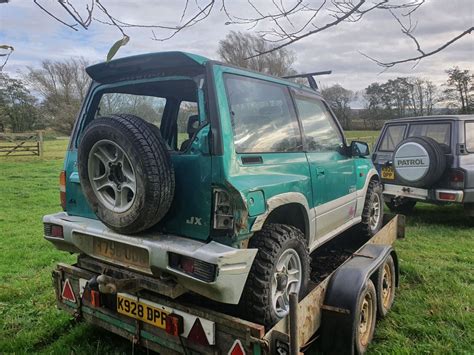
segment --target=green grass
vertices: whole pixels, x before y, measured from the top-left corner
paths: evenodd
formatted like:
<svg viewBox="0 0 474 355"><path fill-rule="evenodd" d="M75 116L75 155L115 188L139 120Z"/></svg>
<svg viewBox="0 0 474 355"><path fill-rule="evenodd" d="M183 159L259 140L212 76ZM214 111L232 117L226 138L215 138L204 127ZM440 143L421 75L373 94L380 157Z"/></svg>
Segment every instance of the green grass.
<svg viewBox="0 0 474 355"><path fill-rule="evenodd" d="M120 353L133 351L129 342L93 326L83 323L76 324L68 315L56 309L51 279L51 272L57 262L74 262L74 256L55 250L51 244L42 239L42 215L60 210L57 183L67 142L63 140L45 142L44 158L0 158L0 352L89 353ZM406 239L395 242L401 265L401 282L393 309L385 320L379 321L373 343L368 350L373 353L474 353L474 220L464 217L460 207L438 207L420 204L408 221ZM363 136L360 132L349 132L348 137Z"/></svg>

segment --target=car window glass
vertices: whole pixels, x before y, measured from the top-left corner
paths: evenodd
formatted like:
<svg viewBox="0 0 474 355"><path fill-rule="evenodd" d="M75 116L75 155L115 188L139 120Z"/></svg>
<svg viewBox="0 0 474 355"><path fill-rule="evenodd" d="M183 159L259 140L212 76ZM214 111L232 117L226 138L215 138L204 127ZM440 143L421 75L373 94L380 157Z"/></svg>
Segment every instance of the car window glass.
<svg viewBox="0 0 474 355"><path fill-rule="evenodd" d="M231 120L234 136L234 143L237 153L263 152L287 152L301 150L301 138L297 120L292 108L288 89L284 86L261 80L228 74L224 77L230 108Z"/></svg>
<svg viewBox="0 0 474 355"><path fill-rule="evenodd" d="M99 108L97 112L97 116L105 116L113 114L129 114L138 116L148 122L160 127L166 102L165 98L149 96L129 94L119 93L104 93L100 99Z"/></svg>
<svg viewBox="0 0 474 355"><path fill-rule="evenodd" d="M379 150L384 151L393 151L398 144L403 140L405 132L406 125L389 125L385 131L384 137L381 142Z"/></svg>
<svg viewBox="0 0 474 355"><path fill-rule="evenodd" d="M466 122L465 128L466 132L466 147L467 151L472 152L474 152L474 122Z"/></svg>
<svg viewBox="0 0 474 355"><path fill-rule="evenodd" d="M342 145L342 137L336 124L330 113L322 101L311 98L297 96L295 100L299 116L303 126L303 130L307 149L310 151L323 151L338 150Z"/></svg>
<svg viewBox="0 0 474 355"><path fill-rule="evenodd" d="M188 141L192 137L195 132L195 129L199 126L198 115L198 107L196 102L182 101L180 104L178 113L177 122L177 149L184 150L183 143Z"/></svg>
<svg viewBox="0 0 474 355"><path fill-rule="evenodd" d="M433 139L439 143L445 145L450 146L450 138L451 132L450 127L451 127L450 123L427 123L425 124L412 124L410 127L408 136L411 137L421 137L419 136L429 137Z"/></svg>

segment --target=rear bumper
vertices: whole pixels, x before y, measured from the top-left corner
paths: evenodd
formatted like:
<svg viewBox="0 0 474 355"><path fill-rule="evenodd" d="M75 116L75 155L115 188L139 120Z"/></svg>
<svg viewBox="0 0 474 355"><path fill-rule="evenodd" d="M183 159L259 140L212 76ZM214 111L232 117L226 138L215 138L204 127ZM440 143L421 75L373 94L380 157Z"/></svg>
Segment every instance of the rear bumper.
<svg viewBox="0 0 474 355"><path fill-rule="evenodd" d="M82 217L70 216L64 211L56 214L43 216L43 222L63 226L64 239L45 236L47 240L54 244L58 249L75 253L83 253L100 260L157 276L163 271L176 277L178 283L190 290L216 301L233 304L238 303L249 272L257 251L256 249L237 249L215 242L205 243L190 239L177 236L152 233L135 236L121 235L109 229L99 221ZM141 248L147 250L149 267L138 267L99 255L94 248L94 239L106 240ZM170 252L191 257L217 266L216 279L212 282L206 282L186 274L169 266L168 256Z"/></svg>
<svg viewBox="0 0 474 355"><path fill-rule="evenodd" d="M448 202L457 203L467 202L466 199L469 198L474 198L474 191L466 190L467 191L460 190L438 189L424 189L392 184L384 184L384 189L383 193L386 195L395 196L399 196L411 198L419 200L432 201ZM449 195L449 199L447 198Z"/></svg>

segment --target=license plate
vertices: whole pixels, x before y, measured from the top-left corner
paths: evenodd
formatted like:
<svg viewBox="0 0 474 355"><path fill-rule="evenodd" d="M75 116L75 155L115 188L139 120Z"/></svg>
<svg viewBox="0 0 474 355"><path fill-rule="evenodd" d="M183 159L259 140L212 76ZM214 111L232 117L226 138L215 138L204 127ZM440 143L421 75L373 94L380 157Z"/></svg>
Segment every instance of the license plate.
<svg viewBox="0 0 474 355"><path fill-rule="evenodd" d="M93 243L93 247L95 255L118 262L126 266L133 266L148 270L149 266L149 261L148 250L129 245L95 237Z"/></svg>
<svg viewBox="0 0 474 355"><path fill-rule="evenodd" d="M117 296L117 312L124 315L128 316L132 318L140 320L159 328L166 329L166 318L169 313L159 308L144 300L138 300L124 295L119 293Z"/></svg>
<svg viewBox="0 0 474 355"><path fill-rule="evenodd" d="M382 179L388 179L392 180L395 179L395 175L393 167L382 167L381 171L381 175Z"/></svg>

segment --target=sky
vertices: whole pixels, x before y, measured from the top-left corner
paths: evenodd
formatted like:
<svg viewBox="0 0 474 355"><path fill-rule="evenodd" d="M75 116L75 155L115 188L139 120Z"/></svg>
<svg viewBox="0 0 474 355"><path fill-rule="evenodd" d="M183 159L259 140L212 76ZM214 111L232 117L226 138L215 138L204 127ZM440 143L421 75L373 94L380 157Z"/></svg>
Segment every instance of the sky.
<svg viewBox="0 0 474 355"><path fill-rule="evenodd" d="M454 66L474 71L474 33L465 37L439 54L423 60L413 69L413 63L399 65L382 73L382 68L360 54L360 52L381 60L391 61L418 55L412 41L400 32L400 27L387 11L378 10L368 14L358 22L341 24L331 29L306 38L286 48L295 52L297 59L293 66L299 72L332 70L333 74L319 79L321 85L329 86L337 83L354 91L362 90L373 82L381 82L401 76L416 76L429 79L438 84L444 83L447 77L445 70ZM9 44L15 49L3 71L13 76L19 76L30 67L38 67L43 59L58 60L82 56L92 63L104 61L109 49L115 41L121 38L120 32L114 27L95 22L86 30L73 31L46 15L31 0L10 0L9 4L0 4L0 44ZM118 51L116 57L159 51L180 50L198 54L219 60L217 53L218 43L230 30L256 32L270 30L273 25L269 22L260 23L250 30L248 25L226 24L228 21L218 1L209 17L191 28L187 28L168 41L154 41L150 29L126 29L131 41ZM413 14L412 21L417 23L415 34L426 51L432 50L474 24L474 0L428 0ZM186 0L102 0L102 2L115 17L125 22L133 23L174 25L179 22ZM231 13L242 17L255 15L255 11L246 0L227 0L228 9ZM65 22L71 22L66 12L59 7L56 0L37 0ZM271 11L273 5L271 0L254 0L254 4L265 14ZM74 3L81 14L85 14L85 5L91 0L68 0ZM329 19L327 11L317 16L317 24L322 25ZM309 13L292 17L292 24L298 26ZM189 1L188 15L196 10L194 1ZM324 0L305 0L315 7ZM296 1L282 0L288 7ZM157 36L165 36L168 32L156 31ZM96 9L95 14L100 19L105 19ZM408 2L409 0L391 0L391 2ZM203 5L207 0L195 0Z"/></svg>

